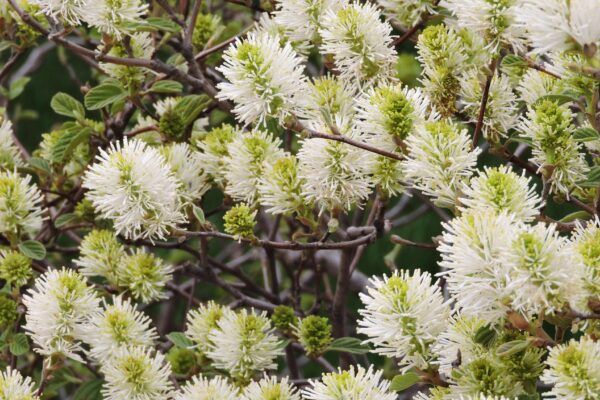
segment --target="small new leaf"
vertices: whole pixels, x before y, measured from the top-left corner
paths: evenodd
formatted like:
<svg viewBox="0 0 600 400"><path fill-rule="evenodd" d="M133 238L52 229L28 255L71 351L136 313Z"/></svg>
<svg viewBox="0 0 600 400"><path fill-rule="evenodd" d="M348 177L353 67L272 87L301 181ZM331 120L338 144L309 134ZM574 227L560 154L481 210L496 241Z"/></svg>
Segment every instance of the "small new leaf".
<svg viewBox="0 0 600 400"><path fill-rule="evenodd" d="M50 105L51 107L57 114L73 118L79 120L83 119L85 116L85 110L83 105L77 100L71 96L65 93L59 92L52 99Z"/></svg>
<svg viewBox="0 0 600 400"><path fill-rule="evenodd" d="M326 351L333 351L344 352L352 354L365 354L370 352L371 348L367 345L362 343L361 339L350 337L340 337L342 338L335 339L328 347Z"/></svg>
<svg viewBox="0 0 600 400"><path fill-rule="evenodd" d="M126 98L127 94L123 88L112 80L111 82L102 84L93 88L86 94L84 99L85 107L90 110L97 110L117 102Z"/></svg>
<svg viewBox="0 0 600 400"><path fill-rule="evenodd" d="M180 332L172 332L166 336L175 346L182 348L189 348L193 346L194 346L194 344L184 333Z"/></svg>
<svg viewBox="0 0 600 400"><path fill-rule="evenodd" d="M397 392L401 392L406 390L415 384L421 381L421 379L418 374L412 371L410 371L402 375L396 375L392 380L391 384L390 389Z"/></svg>
<svg viewBox="0 0 600 400"><path fill-rule="evenodd" d="M514 341L507 342L500 345L497 349L496 354L500 357L508 357L515 354L519 353L524 350L528 348L530 344L530 342L526 340L512 340Z"/></svg>
<svg viewBox="0 0 600 400"><path fill-rule="evenodd" d="M179 101L175 107L175 112L182 116L184 120L184 124L187 126L196 120L199 114L206 109L211 102L210 98L205 95L191 95L183 98Z"/></svg>
<svg viewBox="0 0 600 400"><path fill-rule="evenodd" d="M26 335L22 333L17 333L11 337L9 347L10 352L14 355L19 356L24 354L28 352L30 348L28 340Z"/></svg>
<svg viewBox="0 0 600 400"><path fill-rule="evenodd" d="M170 80L162 80L153 84L149 91L156 93L173 94L180 93L183 89L182 84L176 81Z"/></svg>
<svg viewBox="0 0 600 400"><path fill-rule="evenodd" d="M41 260L45 258L46 254L46 250L42 243L34 240L28 240L19 244L18 247L22 254L32 259L37 260Z"/></svg>
<svg viewBox="0 0 600 400"><path fill-rule="evenodd" d="M73 213L67 213L59 216L54 222L54 226L58 228L64 226L77 219L77 215Z"/></svg>
<svg viewBox="0 0 600 400"><path fill-rule="evenodd" d="M590 127L583 127L585 128L580 128L575 131L573 135L573 137L576 141L583 142L588 142L600 139L600 134L594 129Z"/></svg>

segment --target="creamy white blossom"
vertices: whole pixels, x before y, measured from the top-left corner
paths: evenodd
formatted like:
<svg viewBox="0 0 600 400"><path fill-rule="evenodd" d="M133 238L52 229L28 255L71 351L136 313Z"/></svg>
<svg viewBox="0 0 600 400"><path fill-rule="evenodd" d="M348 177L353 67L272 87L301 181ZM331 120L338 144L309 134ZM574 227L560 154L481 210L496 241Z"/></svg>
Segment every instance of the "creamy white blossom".
<svg viewBox="0 0 600 400"><path fill-rule="evenodd" d="M114 351L113 357L100 368L106 382L103 386L102 393L105 400L163 400L169 398L172 388L170 379L171 371L170 365L165 361L165 357L160 353L144 347L120 347Z"/></svg>
<svg viewBox="0 0 600 400"><path fill-rule="evenodd" d="M337 11L344 5L344 0L285 0L277 3L277 11L274 12L274 21L284 29L288 38L292 41L319 41L319 31L322 27L322 20L324 15L330 10Z"/></svg>
<svg viewBox="0 0 600 400"><path fill-rule="evenodd" d="M186 143L174 143L161 148L161 152L174 175L180 182L180 190L182 198L186 201L192 202L200 198L210 187L207 176L204 171L202 160L198 151L192 149L190 145Z"/></svg>
<svg viewBox="0 0 600 400"><path fill-rule="evenodd" d="M265 376L260 380L251 382L244 390L240 400L269 400L273 399L278 400L302 400L298 391L286 378L279 380L273 376L269 377Z"/></svg>
<svg viewBox="0 0 600 400"><path fill-rule="evenodd" d="M120 296L112 296L112 305L103 299L102 309L91 314L81 328L82 339L90 346L89 356L106 363L110 361L118 348L133 346L151 347L158 336L150 318L136 308L131 301Z"/></svg>
<svg viewBox="0 0 600 400"><path fill-rule="evenodd" d="M202 353L206 353L211 349L210 334L212 330L218 328L218 322L226 312L231 312L231 310L212 301L205 304L202 304L196 309L191 310L187 315L186 320L186 329L185 333L187 337L191 339Z"/></svg>
<svg viewBox="0 0 600 400"><path fill-rule="evenodd" d="M117 233L133 239L146 238L164 238L169 231L187 220L181 210L181 204L178 194L180 184L160 152L137 139L131 140L126 139L122 144L118 142L112 144L108 151L101 149L96 161L85 174L83 186L89 190L86 195L93 203L97 211L102 217L112 220Z"/></svg>
<svg viewBox="0 0 600 400"><path fill-rule="evenodd" d="M563 51L575 48L582 48L587 45L596 45L600 40L600 26L597 22L600 18L600 9L596 0L574 0L570 1L560 0L523 0L518 13L518 19L532 44L534 48L533 53L543 53L551 51Z"/></svg>
<svg viewBox="0 0 600 400"><path fill-rule="evenodd" d="M87 6L88 0L30 0L32 4L38 5L41 9L43 13L63 20L71 26L77 26L84 19L85 7Z"/></svg>
<svg viewBox="0 0 600 400"><path fill-rule="evenodd" d="M297 158L293 155L289 154L267 165L263 176L259 178L259 184L260 201L262 205L268 207L267 211L273 214L290 214L295 212L300 213L306 212L306 202L302 195L302 191L303 179L298 176L298 163Z"/></svg>
<svg viewBox="0 0 600 400"><path fill-rule="evenodd" d="M555 92L559 89L558 79L553 76L543 72L531 69L530 68L522 77L517 88L516 89L519 94L520 99L529 105L533 105L537 100L544 96L552 94L559 94Z"/></svg>
<svg viewBox="0 0 600 400"><path fill-rule="evenodd" d="M322 41L320 49L323 54L332 54L336 69L340 74L341 78L350 82L355 89L367 87L371 84L388 80L391 76L392 68L396 58L394 50L391 46L392 40L392 29L389 23L380 21L380 13L375 5L369 3L363 4L356 2L350 2L339 10L333 9L328 10L322 20L322 27L319 31Z"/></svg>
<svg viewBox="0 0 600 400"><path fill-rule="evenodd" d="M173 271L173 266L165 262L159 257L142 249L137 249L136 251L129 254L122 258L120 267L117 270L117 277L119 285L127 289L133 297L146 303L157 300L166 298L167 296L164 290L167 283L171 280Z"/></svg>
<svg viewBox="0 0 600 400"><path fill-rule="evenodd" d="M400 23L405 28L410 28L418 23L425 15L435 13L436 0L378 0L377 3L383 7L385 15L389 18Z"/></svg>
<svg viewBox="0 0 600 400"><path fill-rule="evenodd" d="M531 178L527 178L524 174L518 175L510 167L502 166L498 167L484 167L483 171L480 171L478 176L474 177L462 188L463 196L460 200L465 209L480 210L487 210L499 213L506 212L515 215L518 219L529 222L537 216L542 203L540 196L536 194Z"/></svg>
<svg viewBox="0 0 600 400"><path fill-rule="evenodd" d="M407 155L403 165L406 177L413 186L434 199L434 203L439 206L454 209L460 196L464 183L470 178L474 171L480 150L479 148L471 149L471 137L466 129L462 129L448 120L428 123L418 126L414 134L410 135L406 141Z"/></svg>
<svg viewBox="0 0 600 400"><path fill-rule="evenodd" d="M517 51L524 49L524 30L522 26L516 22L520 12L519 5L521 0L441 0L440 6L448 9L456 18L456 23L459 27L470 31L479 36L484 38L486 42L486 48L495 53L499 51L501 47L508 46Z"/></svg>
<svg viewBox="0 0 600 400"><path fill-rule="evenodd" d="M180 390L173 395L173 400L239 400L238 389L227 382L227 380L220 376L217 376L210 378L200 375L196 375L189 380Z"/></svg>
<svg viewBox="0 0 600 400"><path fill-rule="evenodd" d="M297 156L299 163L299 177L303 179L303 186L302 193L308 201L316 203L321 210L325 209L339 211L350 210L353 205L362 204L367 198L371 191L371 183L368 176L369 153L356 147L336 141L318 138L303 140ZM348 133L348 137L355 140L360 139L359 135L352 133Z"/></svg>
<svg viewBox="0 0 600 400"><path fill-rule="evenodd" d="M489 322L494 322L503 317L509 309L507 305L511 298L510 283L511 266L506 261L505 255L515 236L522 228L521 223L511 214L495 214L485 210L473 210L464 213L443 226L446 230L438 250L443 255L440 265L443 269L442 275L446 277L448 288L464 316L476 316Z"/></svg>
<svg viewBox="0 0 600 400"><path fill-rule="evenodd" d="M89 1L85 1L85 6L82 11L82 18L91 26L97 28L100 32L109 34L114 36L118 39L122 38L123 34L127 32L127 28L126 24L140 21L149 6L140 0L97 0Z"/></svg>
<svg viewBox="0 0 600 400"><path fill-rule="evenodd" d="M278 36L252 32L243 40L237 40L224 54L224 62L218 69L229 82L223 82L218 84L219 91L218 98L224 100L232 100L235 104L233 111L240 121L246 124L254 122L264 123L267 117L273 117L282 121L288 116L302 110L306 87L307 78L303 73L303 59L294 51L289 43L281 45Z"/></svg>
<svg viewBox="0 0 600 400"><path fill-rule="evenodd" d="M39 396L35 395L34 384L30 377L23 377L19 371L10 367L0 373L0 398L8 400L39 400Z"/></svg>
<svg viewBox="0 0 600 400"><path fill-rule="evenodd" d="M103 276L111 285L118 285L118 271L121 265L122 258L126 255L124 247L117 239L113 231L105 230L93 230L85 236L79 247L80 257L75 260L75 264L80 268L80 272L86 276Z"/></svg>
<svg viewBox="0 0 600 400"><path fill-rule="evenodd" d="M390 382L382 378L383 370L374 371L372 366L367 370L360 366L350 366L350 369L347 370L323 374L321 380L310 380L311 387L303 390L302 395L305 400L341 400L350 399L373 400L396 400L397 394L390 390Z"/></svg>
<svg viewBox="0 0 600 400"><path fill-rule="evenodd" d="M357 332L368 336L367 342L375 346L374 352L390 357L398 358L403 371L415 367L425 370L432 360L431 347L441 332L445 330L450 311L449 305L445 303L439 286L434 283L430 274L417 269L411 274L405 270L390 276L384 276L382 280L378 278L372 278L366 294L360 292L360 297L365 307L358 311L362 317L358 322Z"/></svg>
<svg viewBox="0 0 600 400"><path fill-rule="evenodd" d="M41 193L36 185L31 182L32 178L30 175L21 176L16 171L0 171L0 232L12 238L21 236L25 234L30 235L34 235L41 227L44 216L44 211L41 206L43 198Z"/></svg>
<svg viewBox="0 0 600 400"><path fill-rule="evenodd" d="M578 223L575 231L569 241L567 252L576 260L575 264L571 261L568 265L573 266L569 272L576 271L580 273L579 281L573 282L568 288L569 304L571 308L583 314L590 314L589 300L593 300L600 299L600 221L597 217L585 224Z"/></svg>
<svg viewBox="0 0 600 400"><path fill-rule="evenodd" d="M7 119L3 119L0 113L0 166L6 169L10 169L23 166L23 161L22 156L13 139L13 130L11 121Z"/></svg>
<svg viewBox="0 0 600 400"><path fill-rule="evenodd" d="M575 399L579 400L592 399L600 393L600 343L584 336L578 341L572 340L567 343L551 347L549 356L546 362L549 368L545 370L541 379L545 383L553 386L546 396L553 399Z"/></svg>
<svg viewBox="0 0 600 400"><path fill-rule="evenodd" d="M36 279L35 284L23 297L23 302L27 310L25 315L26 321L24 329L31 338L36 346L35 351L44 356L61 355L82 362L84 361L79 354L83 350L79 341L83 336L82 326L89 315L97 311L99 300L91 287L87 286L85 278L75 271L64 268L60 270L52 269Z"/></svg>
<svg viewBox="0 0 600 400"><path fill-rule="evenodd" d="M265 172L267 165L272 164L278 159L282 157L284 153L281 147L282 141L266 131L258 130L248 133L241 133L232 140L227 146L226 169L224 174L226 181L225 193L229 195L235 200L253 203L258 200L259 193L258 186L261 178Z"/></svg>
<svg viewBox="0 0 600 400"><path fill-rule="evenodd" d="M244 309L238 312L228 311L216 322L217 327L210 332L209 337L211 345L207 355L213 362L214 366L228 371L232 375L245 379L250 378L254 373L276 368L276 358L284 353L280 342L273 332L270 321L264 312L259 314Z"/></svg>

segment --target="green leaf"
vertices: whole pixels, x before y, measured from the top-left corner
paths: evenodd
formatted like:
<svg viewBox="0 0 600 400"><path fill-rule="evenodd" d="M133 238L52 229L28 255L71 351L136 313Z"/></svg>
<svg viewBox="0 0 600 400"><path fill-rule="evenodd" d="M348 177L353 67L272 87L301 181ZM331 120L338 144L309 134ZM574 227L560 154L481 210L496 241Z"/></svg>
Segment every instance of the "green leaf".
<svg viewBox="0 0 600 400"><path fill-rule="evenodd" d="M158 30L162 30L168 32L176 33L181 30L181 26L176 23L170 19L166 18L158 17L150 17L145 20L147 25Z"/></svg>
<svg viewBox="0 0 600 400"><path fill-rule="evenodd" d="M206 222L205 215L202 209L202 208L199 207L195 205L193 205L192 210L194 215L198 221L202 224L203 224Z"/></svg>
<svg viewBox="0 0 600 400"><path fill-rule="evenodd" d="M54 222L54 226L58 228L68 224L76 219L77 219L77 215L73 213L66 213L68 214L63 214L58 217Z"/></svg>
<svg viewBox="0 0 600 400"><path fill-rule="evenodd" d="M83 119L85 116L85 110L83 105L77 100L71 96L65 93L60 92L55 95L52 99L50 105L51 107L57 114L73 118L79 120Z"/></svg>
<svg viewBox="0 0 600 400"><path fill-rule="evenodd" d="M579 219L584 220L590 219L591 215L586 211L581 210L569 214L564 217L559 221L563 223L568 223Z"/></svg>
<svg viewBox="0 0 600 400"><path fill-rule="evenodd" d="M350 337L343 337L336 339L327 347L326 351L333 351L344 352L352 354L365 354L370 352L371 348L367 345L362 343L361 339Z"/></svg>
<svg viewBox="0 0 600 400"><path fill-rule="evenodd" d="M191 95L182 98L176 105L174 110L183 117L185 125L188 125L196 120L199 114L206 109L211 102L211 100L208 96L204 95Z"/></svg>
<svg viewBox="0 0 600 400"><path fill-rule="evenodd" d="M125 99L128 95L123 88L112 80L111 82L102 84L93 88L85 95L84 99L85 107L90 110L95 110L100 109L118 101Z"/></svg>
<svg viewBox="0 0 600 400"><path fill-rule="evenodd" d="M45 258L46 254L46 250L42 243L34 240L28 240L19 244L18 247L22 254L32 259L37 260L41 260Z"/></svg>
<svg viewBox="0 0 600 400"><path fill-rule="evenodd" d="M166 336L175 346L182 348L189 348L193 346L194 346L194 344L184 333L180 332L172 332Z"/></svg>
<svg viewBox="0 0 600 400"><path fill-rule="evenodd" d="M19 356L24 354L28 352L30 348L27 336L22 333L17 333L11 337L9 347L10 352L15 356Z"/></svg>
<svg viewBox="0 0 600 400"><path fill-rule="evenodd" d="M32 79L28 77L21 77L10 84L8 96L11 100L16 98L17 97L24 91L25 87L29 82Z"/></svg>
<svg viewBox="0 0 600 400"><path fill-rule="evenodd" d="M155 82L149 90L156 93L163 93L167 94L180 93L183 89L183 85L177 81L169 80L160 80L162 81Z"/></svg>
<svg viewBox="0 0 600 400"><path fill-rule="evenodd" d="M583 142L587 142L596 140L600 139L600 134L594 129L590 127L583 127L585 128L580 128L578 129L574 132L573 137L576 141Z"/></svg>
<svg viewBox="0 0 600 400"><path fill-rule="evenodd" d="M532 139L528 137L518 136L513 136L509 138L509 141L513 142L522 143L526 144L530 146L533 145L533 141Z"/></svg>
<svg viewBox="0 0 600 400"><path fill-rule="evenodd" d="M67 157L72 154L76 147L80 144L86 141L91 133L91 129L87 127L82 127L78 125L72 125L74 126L69 126L59 138L52 149L52 160L57 163L63 163Z"/></svg>
<svg viewBox="0 0 600 400"><path fill-rule="evenodd" d="M74 395L72 400L101 400L103 397L101 393L101 390L104 383L103 379L96 379L94 380L88 381L82 384Z"/></svg>
<svg viewBox="0 0 600 400"><path fill-rule="evenodd" d="M528 66L528 62L521 57L513 54L505 56L502 60L501 65L501 66L506 67L515 67L524 68Z"/></svg>
<svg viewBox="0 0 600 400"><path fill-rule="evenodd" d="M528 348L530 344L530 342L526 340L514 340L502 344L497 348L496 353L499 357L507 357L521 352Z"/></svg>
<svg viewBox="0 0 600 400"><path fill-rule="evenodd" d="M485 346L489 346L489 345L496 336L496 332L488 325L486 325L480 328L479 328L474 337L475 342L481 344Z"/></svg>
<svg viewBox="0 0 600 400"><path fill-rule="evenodd" d="M406 390L415 384L421 381L421 379L418 374L412 371L410 371L402 375L396 375L392 380L391 384L390 389L397 392L401 392Z"/></svg>
<svg viewBox="0 0 600 400"><path fill-rule="evenodd" d="M590 170L587 175L587 179L585 181L579 182L578 183L579 186L586 188L597 188L600 184L600 166L595 166L590 169Z"/></svg>
<svg viewBox="0 0 600 400"><path fill-rule="evenodd" d="M48 162L45 160L38 157L30 157L29 162L30 166L36 170L41 171L47 174L51 174L51 168Z"/></svg>

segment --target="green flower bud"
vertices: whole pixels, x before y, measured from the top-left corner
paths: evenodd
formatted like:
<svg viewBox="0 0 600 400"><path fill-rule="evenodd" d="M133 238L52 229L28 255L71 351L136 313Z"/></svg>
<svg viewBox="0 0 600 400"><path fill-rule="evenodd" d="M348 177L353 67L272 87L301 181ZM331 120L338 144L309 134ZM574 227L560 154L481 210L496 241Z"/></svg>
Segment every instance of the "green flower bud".
<svg viewBox="0 0 600 400"><path fill-rule="evenodd" d="M275 308L272 316L271 317L274 326L287 336L290 336L293 332L293 328L297 326L298 322L298 319L294 311L290 306L280 305Z"/></svg>
<svg viewBox="0 0 600 400"><path fill-rule="evenodd" d="M177 347L175 346L170 349L167 355L167 359L170 364L172 368L173 373L178 375L182 375L189 376L193 372L197 365L197 359L196 354L193 350Z"/></svg>
<svg viewBox="0 0 600 400"><path fill-rule="evenodd" d="M224 216L224 228L226 232L236 237L238 240L242 238L254 238L253 230L256 223L255 218L257 211L252 211L247 205L242 203L231 208Z"/></svg>
<svg viewBox="0 0 600 400"><path fill-rule="evenodd" d="M158 126L161 133L165 135L169 139L175 139L173 140L181 139L184 135L186 126L184 121L184 117L173 109L167 109L164 113L160 118Z"/></svg>
<svg viewBox="0 0 600 400"><path fill-rule="evenodd" d="M18 252L10 250L11 251L2 252L0 256L0 278L4 279L10 284L18 288L26 284L32 276L32 260Z"/></svg>
<svg viewBox="0 0 600 400"><path fill-rule="evenodd" d="M89 199L82 199L76 206L74 212L77 217L82 220L88 222L94 222L96 215L94 207L92 203Z"/></svg>
<svg viewBox="0 0 600 400"><path fill-rule="evenodd" d="M333 340L331 334L332 329L331 325L326 317L313 316L309 316L301 320L300 325L296 330L296 333L300 342L304 347L309 356L318 356L323 353L332 341Z"/></svg>
<svg viewBox="0 0 600 400"><path fill-rule="evenodd" d="M213 37L219 28L220 18L217 16L209 14L199 14L196 22L194 32L193 31L192 43L195 48L199 50L203 49L211 38Z"/></svg>
<svg viewBox="0 0 600 400"><path fill-rule="evenodd" d="M4 328L10 325L15 322L18 316L17 309L17 303L11 299L5 296L0 296L0 327Z"/></svg>

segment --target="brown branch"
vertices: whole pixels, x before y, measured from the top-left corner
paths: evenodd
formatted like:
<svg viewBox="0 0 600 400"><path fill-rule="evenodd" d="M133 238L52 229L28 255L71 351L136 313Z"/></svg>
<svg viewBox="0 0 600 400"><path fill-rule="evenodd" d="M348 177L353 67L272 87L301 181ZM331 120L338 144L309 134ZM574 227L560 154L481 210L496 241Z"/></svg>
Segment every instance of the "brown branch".
<svg viewBox="0 0 600 400"><path fill-rule="evenodd" d="M489 68L490 70L486 80L482 95L479 113L475 129L473 136L472 147L475 148L477 147L484 123L485 112L487 107L491 85L492 80L495 74L496 64L496 60L493 60Z"/></svg>

